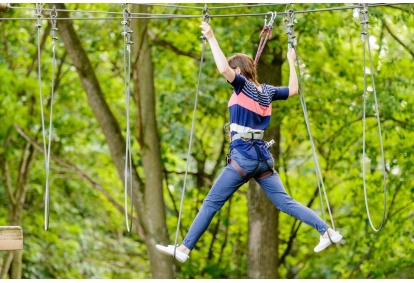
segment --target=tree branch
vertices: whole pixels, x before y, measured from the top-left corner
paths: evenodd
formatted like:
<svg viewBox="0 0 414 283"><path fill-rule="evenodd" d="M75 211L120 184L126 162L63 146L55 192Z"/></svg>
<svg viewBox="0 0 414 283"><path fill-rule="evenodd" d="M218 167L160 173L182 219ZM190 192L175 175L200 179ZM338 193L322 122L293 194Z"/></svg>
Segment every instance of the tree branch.
<svg viewBox="0 0 414 283"><path fill-rule="evenodd" d="M155 34L150 31L148 31L148 35L149 35L152 41L161 46L172 51L177 54L189 57L197 61L200 61L200 57L197 55L189 52L183 51L174 46L170 43L163 40L158 39L155 35Z"/></svg>
<svg viewBox="0 0 414 283"><path fill-rule="evenodd" d="M404 49L410 53L413 58L414 58L414 51L408 48L408 46L402 42L402 40L398 38L394 32L392 32L390 28L386 22L385 19L382 19L382 22L384 26L392 37L402 46L403 46Z"/></svg>

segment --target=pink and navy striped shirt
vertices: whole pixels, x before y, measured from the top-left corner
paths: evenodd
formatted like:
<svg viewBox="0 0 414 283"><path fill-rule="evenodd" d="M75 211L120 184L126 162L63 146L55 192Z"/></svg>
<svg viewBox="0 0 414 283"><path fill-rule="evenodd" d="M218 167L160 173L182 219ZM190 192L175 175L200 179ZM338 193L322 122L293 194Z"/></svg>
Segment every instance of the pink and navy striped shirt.
<svg viewBox="0 0 414 283"><path fill-rule="evenodd" d="M238 133L262 132L269 126L272 109L272 101L277 100L286 100L289 96L289 87L276 87L269 85L261 84L262 90L261 94L253 83L240 74L236 74L234 81L230 84L233 86L233 92L228 105L230 113L230 128L231 136ZM260 160L270 158L271 154L265 145L265 141L259 140L255 141L258 146L259 156L258 156L252 140L247 142L241 139L237 139L230 143L230 150L235 149L247 158Z"/></svg>

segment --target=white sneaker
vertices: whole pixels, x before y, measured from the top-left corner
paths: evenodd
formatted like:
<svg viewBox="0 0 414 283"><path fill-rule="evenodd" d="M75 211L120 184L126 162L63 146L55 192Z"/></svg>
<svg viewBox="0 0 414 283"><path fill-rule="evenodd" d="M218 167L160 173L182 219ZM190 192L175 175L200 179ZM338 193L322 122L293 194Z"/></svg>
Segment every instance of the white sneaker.
<svg viewBox="0 0 414 283"><path fill-rule="evenodd" d="M157 250L162 253L168 255L174 256L174 245L168 245L167 247L157 244L156 247ZM175 257L179 262L184 263L189 257L188 255L182 252L177 249L175 249Z"/></svg>
<svg viewBox="0 0 414 283"><path fill-rule="evenodd" d="M342 238L342 235L337 232L333 230L329 229L328 232L330 236L330 240L329 238L323 238L321 235L319 244L314 248L315 253L316 252L319 252L323 250L331 244L333 242L335 243L339 242ZM332 241L331 243L331 239Z"/></svg>

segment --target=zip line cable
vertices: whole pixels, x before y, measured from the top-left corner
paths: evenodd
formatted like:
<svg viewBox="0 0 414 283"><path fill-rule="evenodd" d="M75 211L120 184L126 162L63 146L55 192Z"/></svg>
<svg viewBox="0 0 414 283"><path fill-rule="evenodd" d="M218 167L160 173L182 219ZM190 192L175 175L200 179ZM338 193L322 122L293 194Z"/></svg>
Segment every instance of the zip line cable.
<svg viewBox="0 0 414 283"><path fill-rule="evenodd" d="M375 232L379 232L383 227L385 222L386 212L386 166L383 146L378 104L375 86L374 76L374 72L370 48L368 25L369 25L368 14L368 8L365 3L364 7L359 9L359 15L361 23L361 39L363 43L363 60L364 64L363 68L364 72L364 88L363 121L363 148L362 163L363 179L364 197L367 214L369 222L372 228ZM381 223L379 229L375 228L371 219L368 202L366 182L366 171L365 167L366 153L365 151L366 147L366 98L367 94L366 92L367 88L366 81L366 45L368 48L368 54L370 66L371 80L373 90L375 105L375 116L377 117L377 121L381 153L383 166L382 165L383 175L383 210Z"/></svg>
<svg viewBox="0 0 414 283"><path fill-rule="evenodd" d="M186 187L186 183L188 172L191 154L192 141L195 125L196 112L197 108L198 100L200 85L205 49L206 44L206 40L205 36L201 36L202 42L202 50L200 62L196 92L194 106L192 121L190 133L189 144L187 155L186 167L185 171L184 180L181 198L180 203L180 207L176 232L175 236L174 247L174 252L173 256L175 258L178 239L178 235L181 221L182 211ZM209 23L210 19L210 14L206 4L202 12L203 14L203 21Z"/></svg>
<svg viewBox="0 0 414 283"><path fill-rule="evenodd" d="M125 215L127 231L130 232L132 226L133 204L133 191L132 168L131 141L130 126L130 85L131 63L131 46L133 43L131 40L131 35L133 32L130 27L130 21L128 18L130 12L127 6L123 10L123 21L120 23L124 26L124 30L122 34L124 37L124 85L126 104L126 120L127 118L126 127L126 143L124 179L124 199ZM131 219L129 219L128 212L128 183L129 181L130 197L130 203Z"/></svg>
<svg viewBox="0 0 414 283"><path fill-rule="evenodd" d="M200 15L170 14L149 14L133 13L129 19L168 19L191 18L200 18ZM347 6L333 7L309 10L295 11L295 14L300 14L317 12L334 11L352 9L360 8L360 5L351 5ZM70 17L68 18L60 18L57 20L117 20L124 19L121 17L89 17L91 18L83 17ZM247 14L224 14L211 16L210 18L231 17L246 17L265 16L267 13L251 13ZM408 4L406 3L375 3L367 5L370 7L385 6L391 6L403 4ZM4 18L3 16L0 20L37 20L37 18L24 18L20 17L12 18ZM278 15L285 16L287 12L278 12ZM28 8L20 7L17 9L34 9L32 8ZM79 11L77 10L66 10L62 9L65 11ZM51 20L51 18L42 18L45 20ZM16 6L10 6L11 9L16 8ZM101 12L104 13L117 13L115 12Z"/></svg>

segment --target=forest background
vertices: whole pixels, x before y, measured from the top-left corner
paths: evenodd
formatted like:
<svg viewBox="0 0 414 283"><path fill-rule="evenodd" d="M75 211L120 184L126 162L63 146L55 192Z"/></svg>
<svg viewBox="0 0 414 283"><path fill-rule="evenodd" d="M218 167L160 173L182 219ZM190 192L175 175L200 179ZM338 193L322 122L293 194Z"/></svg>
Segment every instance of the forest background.
<svg viewBox="0 0 414 283"><path fill-rule="evenodd" d="M368 68L367 82L366 157L362 157L364 69L360 19L353 9L302 13L296 13L294 25L302 82L311 130L335 225L344 237L341 242L320 253L312 252L320 237L313 229L276 210L254 181L241 187L217 214L184 265L155 251L155 243L172 244L175 240L202 49L199 25L202 19L204 3L120 5L104 3L82 4L72 3L44 4L39 29L34 3L13 3L9 11L1 13L0 76L0 226L21 226L24 234L24 250L0 252L0 278L292 278L366 279L414 278L414 180L412 176L414 157L413 88L414 66L414 5L409 3L386 6L369 7L369 34L384 149L386 176L386 202L385 225L377 234L369 223L365 203L362 165L366 170L366 189L372 222L378 229L383 215L383 167L375 109L373 86ZM228 122L227 102L232 90L217 70L207 43L201 75L195 126L178 240L182 240L211 186L224 166L229 140L222 126ZM331 223L327 208L320 201L310 140L299 96L274 103L271 125L266 132L266 140L275 139L272 151L278 171L288 193ZM285 12L286 5L251 5L236 3L212 3L208 5L211 17L210 23L226 57L238 52L255 56L265 15L269 11ZM274 23L272 37L266 45L258 65L259 81L275 85L288 85L287 38L283 23L284 15L278 15ZM131 19L130 27L132 31L130 108L133 196L132 231L127 232L125 214L131 212L129 195L124 206L124 174L127 128L124 64L125 49L122 16L125 8L142 19ZM45 123L49 134L50 108L53 104L49 178L50 214L48 231L44 230L46 173L41 117L38 63L40 67ZM354 4L296 3L287 7L297 12ZM73 20L57 20L54 41L50 14L55 5L57 18L77 18ZM38 62L38 46L42 57ZM53 65L53 50L57 58Z"/></svg>

